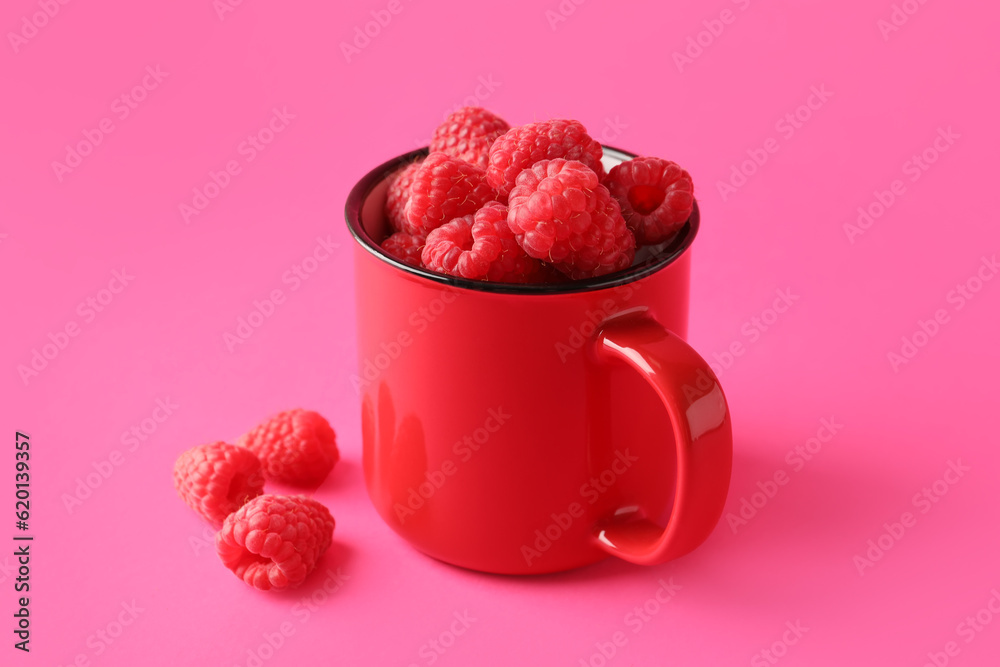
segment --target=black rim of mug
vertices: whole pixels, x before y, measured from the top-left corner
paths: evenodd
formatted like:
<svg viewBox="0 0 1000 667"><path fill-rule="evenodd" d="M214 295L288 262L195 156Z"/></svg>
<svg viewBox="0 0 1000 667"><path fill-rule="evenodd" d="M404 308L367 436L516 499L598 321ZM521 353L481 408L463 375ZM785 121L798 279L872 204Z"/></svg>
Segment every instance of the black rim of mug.
<svg viewBox="0 0 1000 667"><path fill-rule="evenodd" d="M459 278L408 265L384 252L361 224L361 211L365 201L374 188L397 169L428 154L429 148L421 148L394 158L376 167L359 180L348 195L345 207L346 222L352 236L367 251L382 261L411 275L452 287L477 291L508 294L564 294L614 288L636 281L659 271L680 257L692 244L700 226L700 211L696 200L691 216L678 233L655 249L651 258L626 270L593 278L562 283L524 284L491 282ZM605 153L624 161L634 158L634 154L609 146L604 146Z"/></svg>

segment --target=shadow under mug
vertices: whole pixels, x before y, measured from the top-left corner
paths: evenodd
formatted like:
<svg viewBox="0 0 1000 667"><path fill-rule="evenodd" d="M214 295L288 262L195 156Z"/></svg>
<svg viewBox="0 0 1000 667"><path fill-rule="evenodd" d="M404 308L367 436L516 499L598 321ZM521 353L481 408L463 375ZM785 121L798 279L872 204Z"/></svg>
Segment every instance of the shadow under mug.
<svg viewBox="0 0 1000 667"><path fill-rule="evenodd" d="M417 549L439 560L474 570L510 574L547 573L579 567L612 555L637 564L658 564L690 552L707 538L720 518L729 488L732 460L731 418L723 392L709 365L686 343L691 245L700 226L697 204L689 221L673 239L658 247L642 249L631 269L608 276L559 284L519 285L463 280L408 266L378 248L389 227L383 212L388 174L427 153L426 149L405 154L372 170L352 189L346 204L347 223L354 240L359 372L352 380L362 402L363 464L369 496L384 521ZM634 155L605 147L606 168Z"/></svg>

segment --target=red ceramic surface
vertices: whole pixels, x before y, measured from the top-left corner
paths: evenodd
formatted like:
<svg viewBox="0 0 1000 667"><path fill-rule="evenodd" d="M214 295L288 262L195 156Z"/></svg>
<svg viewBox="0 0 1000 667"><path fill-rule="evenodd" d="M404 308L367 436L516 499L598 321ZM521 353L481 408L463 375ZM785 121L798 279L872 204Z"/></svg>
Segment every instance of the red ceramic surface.
<svg viewBox="0 0 1000 667"><path fill-rule="evenodd" d="M518 574L564 571L614 555L636 563L657 564L690 552L709 535L719 519L729 486L732 454L731 424L723 392L708 364L683 341L687 326L690 247L699 225L698 209L679 237L638 259L632 269L619 275L557 285L500 285L454 279L403 265L382 253L375 245L385 236L384 177L413 154L380 166L361 180L349 197L346 214L355 242L359 369L365 478L371 500L386 523L419 550L448 563L488 572ZM628 154L608 148L609 160L628 158Z"/></svg>

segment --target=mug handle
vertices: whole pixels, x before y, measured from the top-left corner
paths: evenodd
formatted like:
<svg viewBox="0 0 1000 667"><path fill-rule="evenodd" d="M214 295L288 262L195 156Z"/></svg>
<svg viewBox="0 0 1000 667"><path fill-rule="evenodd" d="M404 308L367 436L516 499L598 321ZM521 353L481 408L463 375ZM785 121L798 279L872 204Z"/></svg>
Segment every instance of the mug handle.
<svg viewBox="0 0 1000 667"><path fill-rule="evenodd" d="M646 314L630 314L606 321L596 336L596 353L600 360L620 359L640 373L654 389L664 404L672 423L676 448L677 474L674 505L666 525L662 526L635 513L621 513L593 528L593 536L604 551L630 562L645 565L659 564L686 554L701 544L713 530L722 514L729 487L732 463L732 428L728 406L717 378L706 361L685 342Z"/></svg>

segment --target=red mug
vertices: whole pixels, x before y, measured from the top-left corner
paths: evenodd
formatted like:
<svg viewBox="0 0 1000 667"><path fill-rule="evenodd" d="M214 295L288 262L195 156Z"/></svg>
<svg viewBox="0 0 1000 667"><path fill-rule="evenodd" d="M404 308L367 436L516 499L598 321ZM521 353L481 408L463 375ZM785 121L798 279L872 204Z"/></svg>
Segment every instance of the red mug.
<svg viewBox="0 0 1000 667"><path fill-rule="evenodd" d="M710 535L721 515L729 487L732 458L731 420L723 391L708 364L686 342L691 245L700 225L697 204L687 225L672 240L640 254L630 269L612 275L560 284L518 285L465 280L406 265L378 248L389 227L383 212L388 174L426 153L423 149L399 157L372 170L352 189L346 204L347 224L354 238L359 373L351 379L362 400L363 469L370 498L386 523L417 549L444 562L480 571L509 574L549 573L582 566L612 555L637 564L659 564L692 551ZM605 167L635 157L621 150L605 148Z"/></svg>

